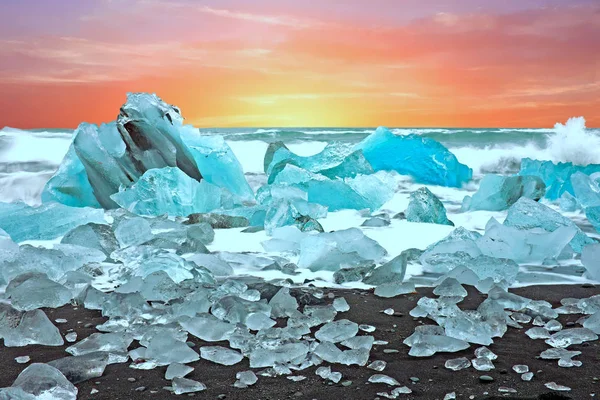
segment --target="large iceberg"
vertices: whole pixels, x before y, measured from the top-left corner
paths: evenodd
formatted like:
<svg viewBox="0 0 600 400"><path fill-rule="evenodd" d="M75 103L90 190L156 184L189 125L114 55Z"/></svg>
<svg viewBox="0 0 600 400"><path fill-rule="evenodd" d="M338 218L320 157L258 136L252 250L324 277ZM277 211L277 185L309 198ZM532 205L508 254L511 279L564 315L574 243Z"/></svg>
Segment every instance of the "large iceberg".
<svg viewBox="0 0 600 400"><path fill-rule="evenodd" d="M537 201L543 197L545 193L545 184L539 177L526 175L522 176L514 176L486 175L481 182L478 190L472 197L468 196L464 198L462 207L463 211L474 210L500 211L508 208L517 201L520 197L526 197Z"/></svg>
<svg viewBox="0 0 600 400"><path fill-rule="evenodd" d="M253 193L245 178L240 164L222 137L201 135L196 128L184 125L179 109L164 102L154 94L132 93L128 98L115 122L99 126L82 123L75 132L72 146L58 171L45 187L42 197L45 201L54 200L68 205L116 208L118 204L110 197L122 188L130 188L149 170L170 167L177 168L190 178L199 182L204 181L225 189L244 200L253 200ZM95 199L90 196L90 188Z"/></svg>
<svg viewBox="0 0 600 400"><path fill-rule="evenodd" d="M63 235L75 227L89 223L104 223L104 211L99 209L89 208L70 207L59 203L47 203L37 207L31 207L22 203L0 203L0 228L7 232L15 242L19 242L27 240L48 240L56 238Z"/></svg>
<svg viewBox="0 0 600 400"><path fill-rule="evenodd" d="M454 154L437 141L416 135L398 136L394 134L386 128L380 126L375 132L356 145L355 150L361 150L375 171L386 170L393 170L404 175L411 175L417 182L454 187L459 187L472 178L472 170L467 166L459 162Z"/></svg>
<svg viewBox="0 0 600 400"><path fill-rule="evenodd" d="M521 162L521 167L519 175L530 175L540 177L547 186L545 197L551 200L556 200L560 198L565 191L574 196L573 188L571 182L571 176L577 172L582 172L583 174L590 175L594 173L600 172L600 164L592 164L585 166L574 165L571 163L559 163L555 164L551 161L533 160L525 157Z"/></svg>

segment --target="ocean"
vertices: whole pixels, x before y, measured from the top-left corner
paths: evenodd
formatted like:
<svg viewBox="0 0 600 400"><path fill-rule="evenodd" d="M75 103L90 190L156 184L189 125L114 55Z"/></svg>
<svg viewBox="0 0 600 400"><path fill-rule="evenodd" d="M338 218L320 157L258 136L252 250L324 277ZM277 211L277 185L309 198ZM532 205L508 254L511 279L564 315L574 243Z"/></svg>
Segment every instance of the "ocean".
<svg viewBox="0 0 600 400"><path fill-rule="evenodd" d="M535 159L568 162L579 164L600 163L600 129L585 129L583 119L572 119L566 124L547 129L488 129L482 128L464 129L442 128L392 128L396 135L416 134L439 141L455 154L460 162L474 169L474 180L461 188L451 188L427 185L430 190L442 200L452 221L458 226L484 233L487 222L493 217L502 222L507 212L478 211L463 213L460 208L463 198L475 192L482 177L487 173L513 174L519 171L521 158L527 157ZM23 130L6 127L0 131L0 202L21 201L31 205L40 204L40 195L45 183L57 169L71 142L73 130L47 129ZM330 142L357 143L374 132L375 128L221 128L217 129L200 129L201 134L218 134L224 137L241 163L248 180L254 190L267 182L263 168L263 159L269 143L282 140L294 153L306 156L318 153ZM366 235L379 242L392 258L407 248L424 248L448 235L454 228L440 225L411 223L394 219L391 226L382 228L362 228ZM248 235L236 230L218 231L214 241L208 248L214 251L265 253L260 243L268 239L264 232ZM559 269L547 270L539 267L525 268L518 285L537 283L577 283L585 281L576 270L582 266L577 259ZM321 222L327 231L360 226L366 217L354 209L329 213ZM402 177L398 193L381 209L391 215L406 209L410 192L425 185L413 182L409 177ZM300 283L305 279L317 279L325 286L333 285L332 272L304 272L292 278ZM561 213L572 219L590 236L600 237L581 212ZM249 274L266 278L290 278L285 275L279 276L277 271L236 270L236 274ZM408 276L419 276L422 272L417 264L408 269ZM558 205L547 203L552 207L558 210Z"/></svg>

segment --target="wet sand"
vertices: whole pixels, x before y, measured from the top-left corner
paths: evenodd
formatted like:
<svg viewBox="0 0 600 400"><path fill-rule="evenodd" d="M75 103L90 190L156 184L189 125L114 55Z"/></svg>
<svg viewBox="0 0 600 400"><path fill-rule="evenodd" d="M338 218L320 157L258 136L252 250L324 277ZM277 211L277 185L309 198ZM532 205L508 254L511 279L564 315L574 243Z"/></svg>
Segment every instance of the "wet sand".
<svg viewBox="0 0 600 400"><path fill-rule="evenodd" d="M473 351L480 346L472 345L470 349L456 353L444 353L426 358L408 357L408 347L401 342L413 333L416 325L433 323L426 319L411 318L408 314L421 296L432 296L431 289L419 289L418 293L389 299L373 296L372 291L352 290L325 290L325 294L332 293L345 297L351 308L348 312L338 314L337 319L346 318L358 323L372 325L378 328L371 334L378 340L388 341L389 345L372 347L370 360L385 360L388 367L381 373L391 376L412 390L413 394L400 394L397 399L443 399L445 394L455 391L458 399L590 399L593 392L600 398L600 341L571 346L569 350L579 350L583 353L574 359L584 362L582 367L559 368L556 360L544 360L535 358L548 347L543 340L531 340L523 333L533 325L525 323L523 329L509 328L507 334L488 347L499 356L494 362L496 369L488 372L481 372L471 368L455 372L444 368L445 360L460 357L473 358ZM189 364L196 369L186 377L203 382L209 388L202 392L177 396L162 388L171 384L164 379L165 367L145 371L129 368L129 363L108 365L103 376L77 385L80 399L163 399L192 397L202 399L258 399L267 400L290 399L376 399L378 392L390 392L393 388L386 385L366 383L370 375L378 372L362 367L333 364L331 370L343 373L342 381L337 384L328 383L315 374L316 366L293 374L306 376L305 380L296 383L283 376L274 378L258 376L258 382L253 386L243 389L233 387L236 372L249 369L248 360L244 359L241 363L228 367L202 360ZM10 386L19 373L28 365L18 364L13 358L28 355L32 362L46 362L67 356L64 350L70 343L60 347L29 346L20 348L1 348L0 353L0 387ZM78 335L78 341L97 331L94 326L106 321L99 312L69 306L45 310L51 320L65 318L69 322L57 325L63 335L73 329ZM561 299L567 297L583 298L600 293L600 288L589 285L562 286L538 286L515 289L510 291L530 298L547 300L557 307ZM459 306L464 309L475 309L485 297L469 287L469 295ZM535 375L532 381L526 383L511 369L514 364L526 364ZM572 388L571 392L553 392L545 387L544 383L553 381ZM204 345L220 345L227 346L227 342L207 344L190 335L188 340L195 343L195 350ZM561 315L558 320L564 325L568 322L575 322L582 315ZM517 390L517 394L507 395L498 391L499 387L509 387ZM490 375L494 380L489 383L479 382L480 375ZM392 307L397 313L391 317L380 311ZM398 353L385 353L383 349L396 349ZM325 295L322 303L333 301ZM411 382L411 377L417 377L419 382ZM139 346L135 341L129 349ZM98 393L90 394L94 388Z"/></svg>

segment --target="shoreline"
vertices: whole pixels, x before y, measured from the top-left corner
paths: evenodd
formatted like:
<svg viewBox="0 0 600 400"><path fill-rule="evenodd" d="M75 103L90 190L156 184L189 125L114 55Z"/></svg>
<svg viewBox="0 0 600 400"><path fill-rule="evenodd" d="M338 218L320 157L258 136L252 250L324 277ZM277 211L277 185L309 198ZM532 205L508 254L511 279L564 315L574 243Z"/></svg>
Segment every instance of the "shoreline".
<svg viewBox="0 0 600 400"><path fill-rule="evenodd" d="M275 378L259 376L258 372L263 369L253 369L259 379L255 385L242 389L233 387L236 372L248 370L248 358L233 366L224 366L201 359L188 365L196 369L185 377L205 383L208 389L190 396L205 399L257 399L268 400L291 399L376 399L380 392L390 392L393 388L383 384L366 383L369 376L378 373L389 375L412 390L412 394L400 394L397 399L443 399L446 393L455 392L458 399L537 399L539 395L548 393L561 394L568 397L546 397L550 399L570 398L575 399L591 398L592 393L600 393L600 342L596 341L570 346L569 350L578 350L583 353L575 358L583 362L582 367L564 368L558 367L556 360L543 360L535 358L547 347L543 340L531 340L523 333L533 325L523 323L523 329L509 328L506 334L488 347L499 356L494 362L495 370L480 373L471 367L460 371L452 371L444 368L445 360L462 357L472 358L477 345L456 353L439 353L431 357L419 358L408 356L408 347L401 342L413 333L415 327L422 324L431 324L431 320L410 317L409 313L421 296L432 296L432 288L418 288L417 293L390 298L375 297L371 291L355 289L323 289L325 296L316 302L327 304L332 302L331 293L336 297L344 297L350 306L350 311L338 314L337 319L346 318L360 324L369 324L378 328L371 335L390 344L374 346L368 361L381 360L387 361L387 367L381 373L364 367L331 364L331 369L342 373L343 377L339 384L330 384L315 374L316 367L293 373L307 377L304 381L294 382L281 375ZM140 370L129 368L129 363L108 365L102 377L76 385L79 390L78 399L155 399L182 398L162 389L171 383L163 378L166 367L158 367L152 370ZM3 348L0 352L0 362L4 367L0 380L0 387L10 386L18 374L28 365L35 362L47 362L69 355L63 350L72 343L59 347L30 346L18 348ZM57 309L43 309L52 321L61 318L67 319L66 323L56 325L63 336L72 329L78 333L77 342L97 331L95 326L106 321L98 312L68 305ZM593 285L541 285L510 289L514 293L534 299L544 299L557 308L561 299L569 297L582 298L598 294L599 288ZM475 309L486 296L467 286L469 295L458 305L463 309ZM514 364L526 364L535 375L532 381L526 383L511 369ZM572 388L571 392L553 392L545 387L544 383L552 381ZM194 350L205 345L221 345L228 346L226 342L206 343L190 335L188 341L195 343ZM578 320L581 314L559 315L558 320L564 325ZM517 393L507 397L497 389L502 386L516 389ZM27 364L17 364L14 357L29 355L32 360ZM481 374L493 377L493 382L485 383L479 381ZM396 313L390 316L381 311L392 307ZM398 350L397 354L383 351L387 349ZM418 382L411 381L411 377L419 378ZM134 342L129 350L139 346ZM143 392L135 390L144 386ZM93 388L99 392L91 394Z"/></svg>

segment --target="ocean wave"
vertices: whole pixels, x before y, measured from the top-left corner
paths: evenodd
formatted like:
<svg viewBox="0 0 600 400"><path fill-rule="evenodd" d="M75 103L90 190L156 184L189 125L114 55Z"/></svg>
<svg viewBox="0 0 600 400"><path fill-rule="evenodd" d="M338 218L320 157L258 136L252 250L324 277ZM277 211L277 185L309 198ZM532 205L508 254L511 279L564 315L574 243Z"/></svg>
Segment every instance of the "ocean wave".
<svg viewBox="0 0 600 400"><path fill-rule="evenodd" d="M586 129L584 117L572 117L565 124L557 123L554 128L554 135L549 136L547 140L549 150L553 160L560 162L571 162L577 165L581 165L596 164L600 163L600 136L593 131Z"/></svg>

